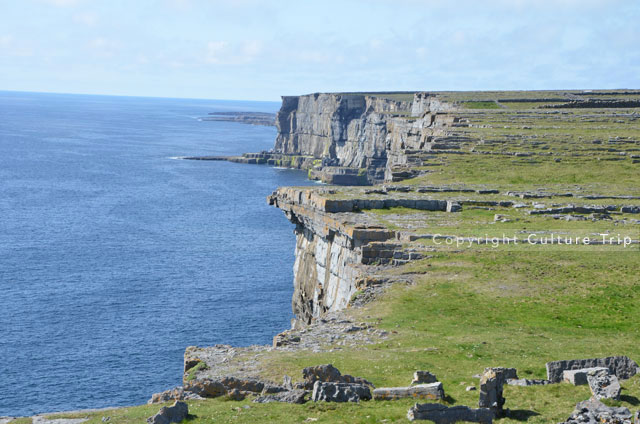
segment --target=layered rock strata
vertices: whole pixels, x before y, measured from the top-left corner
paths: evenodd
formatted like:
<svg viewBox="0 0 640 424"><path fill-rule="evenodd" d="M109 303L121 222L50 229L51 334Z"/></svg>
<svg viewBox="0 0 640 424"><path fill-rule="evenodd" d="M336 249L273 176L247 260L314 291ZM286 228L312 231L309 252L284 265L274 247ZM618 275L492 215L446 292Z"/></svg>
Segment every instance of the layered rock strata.
<svg viewBox="0 0 640 424"><path fill-rule="evenodd" d="M310 176L331 184L360 185L389 181L396 181L419 175L416 165L421 166L430 150L460 149L457 144L460 140L447 134L446 128L460 120L451 114L456 110L455 104L443 102L433 94L425 93L406 94L404 101L383 94L316 93L308 95L283 97L282 106L276 117L276 125L278 132L273 155L299 156L315 159L304 166L311 169Z"/></svg>
<svg viewBox="0 0 640 424"><path fill-rule="evenodd" d="M421 253L410 249L406 249L396 232L380 225L368 215L352 213L364 209L379 209L392 206L402 206L414 209L447 212L460 210L460 204L451 201L409 197L383 200L360 198L342 199L332 198L332 189L280 188L268 198L268 203L283 210L288 219L295 225L296 243L294 270L294 290L292 306L296 319L294 325L305 325L329 312L346 308L354 294L366 284L364 266L372 265L399 264L422 257Z"/></svg>

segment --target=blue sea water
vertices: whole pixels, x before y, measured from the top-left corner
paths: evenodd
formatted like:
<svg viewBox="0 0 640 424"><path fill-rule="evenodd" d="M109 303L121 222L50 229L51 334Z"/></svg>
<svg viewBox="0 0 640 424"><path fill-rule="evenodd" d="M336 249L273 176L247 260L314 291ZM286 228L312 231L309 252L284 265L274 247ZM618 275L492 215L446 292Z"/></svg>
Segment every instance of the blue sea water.
<svg viewBox="0 0 640 424"><path fill-rule="evenodd" d="M295 241L291 225L280 211L267 205L264 198L278 186L309 184L304 172L223 162L174 160L176 156L210 154L229 155L272 148L276 132L274 128L221 122L207 122L196 119L215 111L277 111L278 103L141 98L0 92L0 415L20 416L42 412L145 403L151 394L181 384L183 350L189 345L270 343L273 334L288 327L291 316L292 269Z"/></svg>

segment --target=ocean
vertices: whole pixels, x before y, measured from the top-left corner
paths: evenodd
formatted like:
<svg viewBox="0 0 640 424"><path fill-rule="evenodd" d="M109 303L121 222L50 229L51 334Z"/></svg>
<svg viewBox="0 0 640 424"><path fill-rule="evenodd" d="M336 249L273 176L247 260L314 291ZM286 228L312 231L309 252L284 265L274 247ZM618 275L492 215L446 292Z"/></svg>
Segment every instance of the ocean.
<svg viewBox="0 0 640 424"><path fill-rule="evenodd" d="M278 209L268 206L265 199L277 186L310 185L305 172L224 162L178 160L174 157L193 155L228 155L271 149L276 133L275 128L198 120L211 111L277 111L279 103L0 92L0 415L21 416L44 412L142 404L155 393L181 384L183 352L186 346L268 344L276 333L290 326L295 237L292 226Z"/></svg>

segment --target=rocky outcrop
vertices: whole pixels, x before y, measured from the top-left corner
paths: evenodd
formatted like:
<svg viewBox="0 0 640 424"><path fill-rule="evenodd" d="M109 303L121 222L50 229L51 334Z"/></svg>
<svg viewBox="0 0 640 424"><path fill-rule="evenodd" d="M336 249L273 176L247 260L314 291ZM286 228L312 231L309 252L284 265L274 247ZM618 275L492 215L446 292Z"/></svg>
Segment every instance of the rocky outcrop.
<svg viewBox="0 0 640 424"><path fill-rule="evenodd" d="M203 398L213 398L226 395L227 393L227 389L219 380L206 379L192 381L186 383L184 387L185 391L191 392Z"/></svg>
<svg viewBox="0 0 640 424"><path fill-rule="evenodd" d="M628 408L620 407L610 407L595 399L591 399L577 404L575 409L571 416L562 424L593 424L604 423L633 424L632 415Z"/></svg>
<svg viewBox="0 0 640 424"><path fill-rule="evenodd" d="M234 122L253 125L271 126L275 126L275 114L264 112L214 112L207 114L209 115L200 119L204 121L223 121Z"/></svg>
<svg viewBox="0 0 640 424"><path fill-rule="evenodd" d="M162 403L167 402L171 400L201 400L205 398L199 395L194 392L187 390L180 386L173 389L168 390L158 393L153 394L151 398L147 403L149 404Z"/></svg>

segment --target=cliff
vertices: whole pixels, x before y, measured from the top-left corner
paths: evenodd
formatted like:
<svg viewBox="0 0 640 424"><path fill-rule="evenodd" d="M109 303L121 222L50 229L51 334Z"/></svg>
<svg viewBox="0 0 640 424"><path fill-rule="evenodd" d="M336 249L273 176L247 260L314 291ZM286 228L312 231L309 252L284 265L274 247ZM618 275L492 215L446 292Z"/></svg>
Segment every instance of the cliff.
<svg viewBox="0 0 640 424"><path fill-rule="evenodd" d="M315 94L285 98L275 120L278 132L273 154L280 158L306 158L297 162L302 167L311 166L310 176L333 184L360 185L367 183L384 183L389 185L367 189L341 187L308 189L280 188L269 197L269 203L283 210L290 221L295 224L296 242L292 307L297 319L295 325L305 325L329 312L348 308L354 295L376 282L369 278L381 266L398 265L424 256L424 251L412 241L423 236L396 229L398 222L388 222L372 211L400 207L409 215L419 211L456 212L467 206L471 209L505 209L525 207L508 199L523 193L497 190L492 184L501 180L500 170L512 169L520 180L520 169L544 162L556 164L567 159L561 143L556 142L567 135L554 135L551 142L536 134L526 134L532 121L544 126L553 121L572 126L592 116L567 116L541 110L557 104L560 108L577 93L409 93L344 94ZM612 140L621 148L608 150L614 156L603 160L620 161L637 141ZM567 208L529 211L527 221L534 215L578 210L600 212L603 208L586 206L576 209L570 204ZM392 183L417 177L418 181L438 182L436 186L399 186ZM427 222L439 225L450 220L440 215L409 226L423 229ZM591 144L583 144L581 136L576 136L575 148L588 158ZM495 174L478 185L474 164L481 164L484 173ZM597 119L611 119L622 115L616 110L603 109ZM611 210L627 211L636 210L633 206L610 205ZM523 196L562 196L550 190L544 193L528 193ZM635 154L629 154L628 166L639 162ZM636 118L633 112L623 124L630 125ZM499 213L494 220L510 221ZM514 129L524 134L510 134ZM459 181L466 186L451 185ZM559 217L555 219L583 219Z"/></svg>
<svg viewBox="0 0 640 424"><path fill-rule="evenodd" d="M359 185L397 180L416 175L411 172L403 172L409 163L417 161L411 155L412 150L429 148L428 143L434 142L434 138L446 135L442 128L453 122L454 118L440 116L456 109L453 104L441 101L434 95L428 93L364 94L342 94L316 93L308 95L292 97L283 97L282 106L276 117L278 133L274 149L275 154L308 157L315 159L309 176L334 184Z"/></svg>
<svg viewBox="0 0 640 424"><path fill-rule="evenodd" d="M456 201L432 199L416 192L397 198L384 199L377 193L355 192L347 198L335 198L335 191L331 189L285 188L277 189L268 199L269 204L280 208L295 226L296 241L294 271L294 289L292 308L296 318L293 328L305 325L329 312L342 310L348 306L356 292L379 282L370 277L376 266L397 265L422 257L420 250L414 247L408 248L402 243L407 240L405 233L398 233L383 226L373 214L356 213L362 210L372 210L393 207L401 207L427 211L455 212L461 209Z"/></svg>
<svg viewBox="0 0 640 424"><path fill-rule="evenodd" d="M451 133L461 119L456 114L459 109L456 102L445 99L438 94L422 92L414 93L320 93L298 96L286 96L282 98L282 105L274 120L278 133L273 150L231 157L221 156L187 157L183 159L208 160L222 160L250 164L263 164L308 170L309 178L336 185L369 185L385 182L395 182L421 175L426 171L421 168L429 158L429 153L434 150L460 149L459 143L467 140ZM254 123L255 117L242 113L227 113L205 119Z"/></svg>

